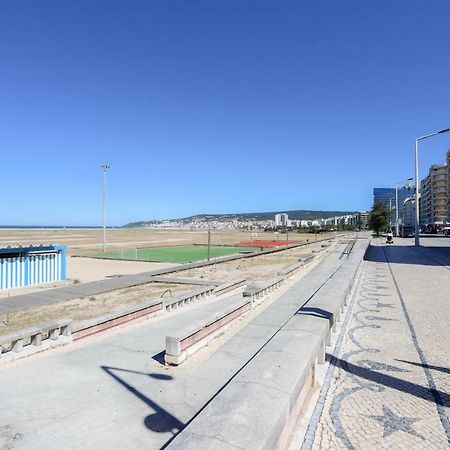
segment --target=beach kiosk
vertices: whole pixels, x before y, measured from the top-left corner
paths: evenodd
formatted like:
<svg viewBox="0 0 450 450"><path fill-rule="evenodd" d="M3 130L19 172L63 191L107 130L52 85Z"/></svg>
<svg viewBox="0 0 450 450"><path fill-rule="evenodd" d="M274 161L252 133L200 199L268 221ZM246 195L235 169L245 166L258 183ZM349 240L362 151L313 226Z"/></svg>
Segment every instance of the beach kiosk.
<svg viewBox="0 0 450 450"><path fill-rule="evenodd" d="M0 290L11 289L65 280L66 278L66 261L67 247L59 245L40 245L42 246L12 247L8 247L0 248Z"/></svg>

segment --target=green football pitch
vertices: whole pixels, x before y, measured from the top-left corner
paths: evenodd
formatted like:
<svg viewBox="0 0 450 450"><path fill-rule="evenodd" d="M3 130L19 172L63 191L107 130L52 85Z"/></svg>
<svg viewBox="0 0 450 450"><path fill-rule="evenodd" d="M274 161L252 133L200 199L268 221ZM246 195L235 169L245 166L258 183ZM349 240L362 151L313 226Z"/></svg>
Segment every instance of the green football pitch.
<svg viewBox="0 0 450 450"><path fill-rule="evenodd" d="M154 248L148 248L128 249L113 251L102 253L97 253L91 256L102 258L113 259L134 260L154 262L181 263L185 263L207 259L207 245L188 245L186 246L160 247ZM242 252L255 251L255 247L210 246L210 257L213 258L235 254Z"/></svg>

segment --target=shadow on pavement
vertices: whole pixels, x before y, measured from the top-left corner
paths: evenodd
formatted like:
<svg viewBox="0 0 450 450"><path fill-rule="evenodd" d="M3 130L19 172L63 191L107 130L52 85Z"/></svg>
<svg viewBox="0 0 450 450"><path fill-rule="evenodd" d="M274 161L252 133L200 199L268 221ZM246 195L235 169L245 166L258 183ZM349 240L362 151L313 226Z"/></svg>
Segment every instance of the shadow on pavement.
<svg viewBox="0 0 450 450"><path fill-rule="evenodd" d="M173 377L166 375L141 372L113 367L101 366L102 370L103 370L121 385L155 411L144 418L144 424L148 429L158 433L165 433L170 432L174 436L185 427L185 425L152 400L127 382L115 372L122 372L142 375L156 379L170 381Z"/></svg>
<svg viewBox="0 0 450 450"><path fill-rule="evenodd" d="M326 319L331 322L333 318L333 314L327 311L320 308L303 306L294 314L303 315L308 315L320 318Z"/></svg>
<svg viewBox="0 0 450 450"><path fill-rule="evenodd" d="M362 367L358 366L336 357L327 353L326 356L326 360L331 364L347 372L377 384L382 385L437 404L445 407L450 406L450 395L444 392L419 385L411 382Z"/></svg>
<svg viewBox="0 0 450 450"><path fill-rule="evenodd" d="M161 364L162 365L166 364L165 363L165 350L162 351L152 356L152 359Z"/></svg>
<svg viewBox="0 0 450 450"><path fill-rule="evenodd" d="M439 371L445 373L450 374L450 368L438 366L431 365L418 363L416 362L409 361L397 359L396 361L402 362L416 366L427 368L427 369Z"/></svg>
<svg viewBox="0 0 450 450"><path fill-rule="evenodd" d="M394 244L385 245L384 247L370 245L365 255L364 260L372 262L402 264L429 266L441 266L450 264L450 247L426 246L420 247L417 249L412 245L396 245L394 240Z"/></svg>

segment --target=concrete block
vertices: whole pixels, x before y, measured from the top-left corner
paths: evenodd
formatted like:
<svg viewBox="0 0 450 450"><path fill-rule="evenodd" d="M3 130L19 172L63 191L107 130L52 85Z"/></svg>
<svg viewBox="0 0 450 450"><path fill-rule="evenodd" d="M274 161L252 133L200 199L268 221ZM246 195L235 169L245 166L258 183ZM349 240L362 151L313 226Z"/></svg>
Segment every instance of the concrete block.
<svg viewBox="0 0 450 450"><path fill-rule="evenodd" d="M178 331L176 335L166 336L166 342L165 361L169 364L179 364L184 361L186 357L194 353L204 346L225 327L234 320L241 316L251 309L251 302L240 298L234 300L231 306L227 303L220 311L215 311L199 323L187 327Z"/></svg>
<svg viewBox="0 0 450 450"><path fill-rule="evenodd" d="M49 339L53 340L57 340L59 338L60 334L60 329L61 328L57 327L50 330L49 331Z"/></svg>
<svg viewBox="0 0 450 450"><path fill-rule="evenodd" d="M37 327L31 327L29 328L23 329L18 332L21 336L23 340L30 339L30 344L34 346L39 346L41 345L42 337L41 329Z"/></svg>
<svg viewBox="0 0 450 450"><path fill-rule="evenodd" d="M17 353L22 351L23 347L23 338L20 337L20 338L13 340L11 344L11 351Z"/></svg>
<svg viewBox="0 0 450 450"><path fill-rule="evenodd" d="M71 330L72 324L72 320L70 319L61 319L57 321L57 322L60 328L60 334L62 334L64 336L70 336L72 333L72 328Z"/></svg>
<svg viewBox="0 0 450 450"><path fill-rule="evenodd" d="M164 357L165 361L165 363L169 365L173 365L177 366L183 363L186 359L188 355L186 351L182 351L179 355L171 355L166 353Z"/></svg>
<svg viewBox="0 0 450 450"><path fill-rule="evenodd" d="M69 323L68 325L62 326L61 329L61 334L64 336L71 336L72 332L71 331L71 326Z"/></svg>
<svg viewBox="0 0 450 450"><path fill-rule="evenodd" d="M12 332L14 333L10 333L0 336L0 346L3 347L9 346L14 341L21 338L21 335L17 332Z"/></svg>
<svg viewBox="0 0 450 450"><path fill-rule="evenodd" d="M181 340L179 337L167 336L165 341L166 345L166 354L173 356L177 356L180 355L181 351L181 346L180 344Z"/></svg>
<svg viewBox="0 0 450 450"><path fill-rule="evenodd" d="M37 333L31 337L31 341L30 344L34 346L41 346L42 342L42 335L41 333Z"/></svg>

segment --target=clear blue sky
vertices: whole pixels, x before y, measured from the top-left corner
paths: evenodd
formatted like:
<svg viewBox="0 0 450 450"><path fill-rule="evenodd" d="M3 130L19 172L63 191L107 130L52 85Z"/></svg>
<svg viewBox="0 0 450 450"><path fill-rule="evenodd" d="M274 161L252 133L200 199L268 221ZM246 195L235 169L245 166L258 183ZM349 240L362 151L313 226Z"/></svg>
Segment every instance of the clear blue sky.
<svg viewBox="0 0 450 450"><path fill-rule="evenodd" d="M29 0L0 2L0 62L1 224L64 224L95 225L101 223L101 163L109 162L108 221L111 226L142 219L179 217L197 213L261 211L299 209L364 209L371 206L373 186L389 186L398 179L412 176L414 137L450 126L450 1L283 1L207 0L201 1ZM444 162L445 151L450 145L450 135L442 135L421 145L421 176L430 164Z"/></svg>

